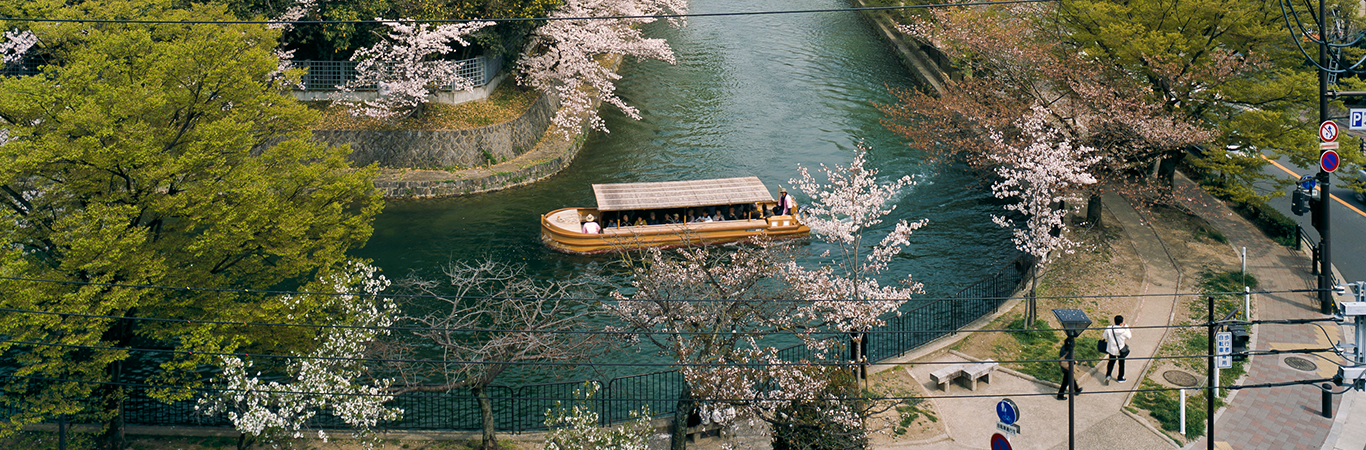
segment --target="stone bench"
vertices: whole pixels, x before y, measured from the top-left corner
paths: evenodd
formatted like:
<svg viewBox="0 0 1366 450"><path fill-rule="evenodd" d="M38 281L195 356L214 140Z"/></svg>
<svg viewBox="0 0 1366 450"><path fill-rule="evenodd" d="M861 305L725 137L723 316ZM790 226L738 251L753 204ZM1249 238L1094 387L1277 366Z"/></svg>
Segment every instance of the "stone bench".
<svg viewBox="0 0 1366 450"><path fill-rule="evenodd" d="M988 359L980 363L968 367L962 370L962 375L968 379L970 390L975 391L978 379L983 379L990 384L991 380L991 374L998 364L992 360Z"/></svg>
<svg viewBox="0 0 1366 450"><path fill-rule="evenodd" d="M949 383L963 373L964 366L959 364L945 366L930 373L931 380L942 390L946 391Z"/></svg>

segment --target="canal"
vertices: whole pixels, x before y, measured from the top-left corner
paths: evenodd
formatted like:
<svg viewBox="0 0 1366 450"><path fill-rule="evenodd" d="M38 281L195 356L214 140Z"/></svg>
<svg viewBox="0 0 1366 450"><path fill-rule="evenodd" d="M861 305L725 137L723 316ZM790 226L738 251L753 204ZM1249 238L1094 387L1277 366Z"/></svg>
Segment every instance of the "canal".
<svg viewBox="0 0 1366 450"><path fill-rule="evenodd" d="M911 88L911 78L897 57L856 12L691 18L680 30L658 22L646 28L649 35L666 39L676 52L678 64L627 60L620 71L619 96L640 109L642 120L634 121L609 108L602 111L611 133L592 132L575 162L561 173L532 185L468 197L390 202L376 220L374 237L353 255L373 260L391 280L412 275L440 279L440 267L449 261L488 258L526 265L531 276L555 279L574 278L590 265L611 262L611 256L575 256L550 251L539 242L538 215L566 206L593 206L591 184L757 176L776 194L780 185L790 187L799 166L848 165L860 140L870 149L869 162L886 180L910 174L918 184L899 193L894 214L865 241L877 243L898 219L930 219L884 275L883 283L901 280L909 273L925 284L926 296L945 296L991 273L1015 256L1008 232L991 223L990 214L1002 211L980 180L959 166L937 167L924 162L920 151L883 127L877 105L896 101L888 88ZM745 2L693 0L692 13L844 8L849 4L839 0L760 0ZM813 240L811 254L821 254L825 244ZM623 355L622 361L651 357Z"/></svg>

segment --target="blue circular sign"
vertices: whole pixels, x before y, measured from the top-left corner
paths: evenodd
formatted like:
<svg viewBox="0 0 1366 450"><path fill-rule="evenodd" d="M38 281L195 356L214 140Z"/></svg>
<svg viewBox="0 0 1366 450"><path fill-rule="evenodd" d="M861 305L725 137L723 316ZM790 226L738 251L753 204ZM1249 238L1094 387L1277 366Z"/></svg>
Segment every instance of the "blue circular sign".
<svg viewBox="0 0 1366 450"><path fill-rule="evenodd" d="M992 450L1011 450L1012 448L1007 438L1000 433L996 433L991 437L991 441L990 445Z"/></svg>
<svg viewBox="0 0 1366 450"><path fill-rule="evenodd" d="M1019 410L1017 405L1010 399L1004 399L996 404L996 412L1001 422L1007 425L1014 424L1019 418Z"/></svg>
<svg viewBox="0 0 1366 450"><path fill-rule="evenodd" d="M1326 172L1333 172L1338 169L1340 162L1340 158L1336 151L1330 149L1323 152L1321 155L1320 161L1322 170Z"/></svg>

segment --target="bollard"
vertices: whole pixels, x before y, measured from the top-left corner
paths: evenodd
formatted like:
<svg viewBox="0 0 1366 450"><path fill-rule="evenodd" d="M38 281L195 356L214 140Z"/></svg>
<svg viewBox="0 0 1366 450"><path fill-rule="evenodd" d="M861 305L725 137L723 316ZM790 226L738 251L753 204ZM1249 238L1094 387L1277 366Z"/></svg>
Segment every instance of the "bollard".
<svg viewBox="0 0 1366 450"><path fill-rule="evenodd" d="M1332 395L1331 390L1334 385L1325 382L1322 386L1322 416L1329 419L1333 418L1332 409Z"/></svg>
<svg viewBox="0 0 1366 450"><path fill-rule="evenodd" d="M1180 434L1184 436L1186 433L1186 389L1180 389L1180 412L1179 417L1180 427L1179 425Z"/></svg>

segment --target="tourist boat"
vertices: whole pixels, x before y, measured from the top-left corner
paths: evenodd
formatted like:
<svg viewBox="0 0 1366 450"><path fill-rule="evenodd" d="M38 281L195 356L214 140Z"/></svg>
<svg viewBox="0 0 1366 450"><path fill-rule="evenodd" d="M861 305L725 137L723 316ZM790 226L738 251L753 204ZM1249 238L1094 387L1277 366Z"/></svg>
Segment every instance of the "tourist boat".
<svg viewBox="0 0 1366 450"><path fill-rule="evenodd" d="M577 254L593 254L652 247L669 248L687 245L728 243L763 235L773 239L791 239L807 237L811 229L796 215L771 215L766 218L764 213L777 205L767 188L757 177L681 181L604 184L592 184L597 204L596 208L575 207L559 209L541 216L541 239L547 246L560 251ZM688 213L719 210L728 214L734 208L737 219L716 221L687 220ZM590 215L601 228L601 232L596 234L584 233L584 224ZM648 222L651 212L655 218L655 224L633 225L632 221L643 215ZM669 222L676 215L680 220Z"/></svg>

